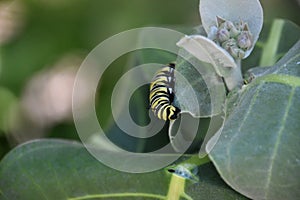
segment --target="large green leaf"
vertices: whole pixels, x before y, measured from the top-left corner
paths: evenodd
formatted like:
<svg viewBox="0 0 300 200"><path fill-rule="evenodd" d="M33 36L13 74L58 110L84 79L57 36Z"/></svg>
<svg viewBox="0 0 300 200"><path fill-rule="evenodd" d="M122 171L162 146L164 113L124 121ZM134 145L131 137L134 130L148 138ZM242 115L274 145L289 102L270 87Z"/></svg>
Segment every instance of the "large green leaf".
<svg viewBox="0 0 300 200"><path fill-rule="evenodd" d="M117 199L150 199L197 199L201 198L210 199L245 199L245 198L229 188L220 178L212 164L207 164L198 168L200 181L197 184L163 170L142 174L133 174L120 172L105 166L89 154L82 144L67 141L49 140L38 140L21 145L10 152L0 163L0 199L10 200L13 199L31 200L38 199L58 200L63 199Z"/></svg>
<svg viewBox="0 0 300 200"><path fill-rule="evenodd" d="M228 106L230 107L230 114L227 118L224 128L220 136L216 136L209 143L209 147L213 149L210 153L210 157L225 181L232 187L243 194L254 199L295 199L300 196L300 157L299 153L300 149L299 145L300 137L299 133L300 129L300 114L299 110L300 106L300 69L299 65L300 51L300 41L273 67L267 68L265 70L257 69L251 73L256 79L242 89L239 95L232 95L231 98L237 98L236 101L228 100L233 104Z"/></svg>

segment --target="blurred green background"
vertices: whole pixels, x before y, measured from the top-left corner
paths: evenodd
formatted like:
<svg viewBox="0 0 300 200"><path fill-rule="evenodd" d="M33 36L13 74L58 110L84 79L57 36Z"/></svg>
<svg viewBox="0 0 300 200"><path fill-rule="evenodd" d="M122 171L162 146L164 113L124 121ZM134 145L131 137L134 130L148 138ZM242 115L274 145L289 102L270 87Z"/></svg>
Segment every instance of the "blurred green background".
<svg viewBox="0 0 300 200"><path fill-rule="evenodd" d="M21 0L19 1L0 1L0 158L12 148L20 143L37 138L50 137L74 139L78 138L72 119L71 102L72 86L76 72L84 58L94 47L107 38L120 32L133 28L149 26L167 27L177 29L181 27L191 28L200 24L200 20L198 8L199 0L150 0L112 0L108 1L102 0ZM114 83L123 72L129 58L125 56L117 60L106 73L99 87L99 103L97 107L100 122L106 125L111 121L109 100ZM297 0L261 0L264 9L265 19L267 23L278 17L288 19L300 25L299 4ZM165 142L168 137L164 137Z"/></svg>

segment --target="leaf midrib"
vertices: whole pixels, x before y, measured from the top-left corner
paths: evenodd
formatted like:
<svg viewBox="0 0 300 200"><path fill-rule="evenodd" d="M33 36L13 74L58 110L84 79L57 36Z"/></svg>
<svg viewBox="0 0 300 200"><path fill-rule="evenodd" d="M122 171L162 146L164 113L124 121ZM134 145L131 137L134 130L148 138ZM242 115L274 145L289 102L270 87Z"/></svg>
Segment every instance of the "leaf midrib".
<svg viewBox="0 0 300 200"><path fill-rule="evenodd" d="M245 122L252 110L252 108L256 101L258 95L259 95L261 88L264 84L260 84L262 85L259 85L255 92L251 101L250 100L249 108L246 113L244 119L243 117L243 121L240 124L238 128L238 130L231 139L230 142L230 144L232 144L234 139L236 139L240 132ZM231 161L231 147L233 147L229 145L227 148L227 151L226 151L228 159L227 163L227 170L230 172L232 172ZM231 176L234 175L230 173L231 178L232 180L235 179Z"/></svg>
<svg viewBox="0 0 300 200"><path fill-rule="evenodd" d="M277 138L278 138L275 144L273 152L270 160L270 164L268 169L268 173L266 185L265 187L266 189L265 199L268 199L269 192L269 188L271 183L273 171L274 162L276 159L277 154L278 156L278 152L280 145L278 144L280 144L283 133L284 127L285 127L289 112L292 104L292 100L295 93L296 87L293 87L290 93L287 106L286 107L284 115L282 121L281 125L277 133Z"/></svg>
<svg viewBox="0 0 300 200"><path fill-rule="evenodd" d="M270 74L268 75L264 75L266 76L259 77L253 82L253 86L256 85L261 84L267 82L278 83L288 85L294 88L295 87L300 87L300 77L288 75L280 74Z"/></svg>

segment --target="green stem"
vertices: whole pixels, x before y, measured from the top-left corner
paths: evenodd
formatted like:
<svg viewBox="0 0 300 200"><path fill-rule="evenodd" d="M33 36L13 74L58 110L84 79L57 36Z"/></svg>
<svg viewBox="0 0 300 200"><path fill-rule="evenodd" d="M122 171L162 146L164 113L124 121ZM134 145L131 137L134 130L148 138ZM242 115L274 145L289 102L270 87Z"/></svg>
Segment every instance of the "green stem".
<svg viewBox="0 0 300 200"><path fill-rule="evenodd" d="M236 60L237 67L235 68L231 68L229 72L226 75L226 77L224 77L224 80L226 84L228 90L230 91L237 87L241 87L243 83L243 79L241 69L241 60Z"/></svg>
<svg viewBox="0 0 300 200"><path fill-rule="evenodd" d="M188 200L192 200L192 198L185 193L185 187L186 179L183 178L175 175L172 175L166 200L180 200L181 198L182 197Z"/></svg>
<svg viewBox="0 0 300 200"><path fill-rule="evenodd" d="M195 181L195 182L199 181L193 171L198 168L198 166L202 165L206 163L210 162L210 159L206 156L200 159L198 155L195 155L189 158L190 159L185 160L177 165L169 168L168 171L173 173L171 179L167 196L167 200L178 200L182 198L184 198L188 200L193 200L190 196L185 193L185 185L187 180Z"/></svg>
<svg viewBox="0 0 300 200"><path fill-rule="evenodd" d="M266 43L263 47L262 56L260 62L260 66L271 66L275 64L276 62L276 55L278 48L281 36L282 30L284 25L284 21L280 19L276 19L273 23L271 29L270 34Z"/></svg>
<svg viewBox="0 0 300 200"><path fill-rule="evenodd" d="M185 180L189 180L193 182L198 182L199 180L199 179L197 175L198 167L206 163L210 162L210 159L206 156L200 159L198 155L195 155L184 161L178 164L170 166L167 169L168 172L172 174L185 179Z"/></svg>
<svg viewBox="0 0 300 200"><path fill-rule="evenodd" d="M198 153L197 155L193 155L193 156L179 164L190 164L196 166L197 166L197 167L210 162L210 160L208 156L206 155L205 157L201 158L199 158ZM187 169L191 170L193 169L189 168Z"/></svg>

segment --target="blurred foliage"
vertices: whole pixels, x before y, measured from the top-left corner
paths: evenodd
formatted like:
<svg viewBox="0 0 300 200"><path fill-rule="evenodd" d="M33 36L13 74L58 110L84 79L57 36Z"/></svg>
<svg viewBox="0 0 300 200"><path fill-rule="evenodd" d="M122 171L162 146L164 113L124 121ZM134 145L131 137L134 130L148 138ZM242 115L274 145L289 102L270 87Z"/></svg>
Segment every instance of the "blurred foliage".
<svg viewBox="0 0 300 200"><path fill-rule="evenodd" d="M151 26L169 27L180 30L182 26L191 27L198 26L200 22L198 8L199 0L185 1L181 0L165 1L154 0L150 1L142 0L125 1L121 0L102 1L96 0L54 0L50 1L44 0L23 0L21 1L1 1L1 5L5 3L0 9L6 8L10 14L0 14L0 30L5 32L5 38L0 38L0 87L7 92L1 93L0 112L1 126L5 126L2 120L7 118L8 102L11 97L21 105L15 110L13 121L8 123L14 125L11 130L5 129L1 130L0 139L0 156L4 155L12 146L34 138L43 137L53 137L78 139L77 133L70 117L49 122L49 118L41 119L43 125L37 124L29 111L36 112L41 116L45 116L41 112L47 112L47 108L51 110L52 106L40 104L34 104L33 108L27 108L27 113L22 110L23 100L26 95L26 88L31 80L39 74L46 74L50 72L46 70L56 68L60 60L64 59L68 55L75 56L80 62L70 63L76 70L80 65L81 61L94 47L107 38L122 31L138 27ZM133 54L123 56L114 62L106 72L104 77L100 82L98 90L97 107L97 112L100 122L110 129L115 129L108 126L111 122L110 107L101 105L109 105L112 87L124 72ZM296 0L291 1L277 0L263 0L262 2L267 22L276 17L286 18L300 25L299 6ZM170 62L157 57L158 53L150 53L142 60L148 62ZM47 87L34 88L31 94L33 99L39 100L47 97L41 96L41 91L45 91ZM152 141L161 141L156 145L160 146L166 142L167 136L162 140L158 137ZM133 146L130 138L121 142L128 146ZM51 76L42 78L47 83ZM62 82L56 90L64 87ZM135 60L132 65L141 61ZM153 148L147 147L150 151Z"/></svg>
<svg viewBox="0 0 300 200"><path fill-rule="evenodd" d="M28 84L35 76L41 77L34 79L45 79L46 85L50 78L47 69L56 68L59 61L70 55L81 61L77 63L70 63L73 67L78 68L83 59L94 47L107 38L122 31L133 28L147 26L159 26L183 24L194 24L198 23L197 1L192 1L184 4L178 0L168 4L157 1L150 2L135 0L130 2L115 0L107 2L94 0L90 1L81 0L69 1L60 1L26 0L22 1L7 2L4 8L18 16L22 24L13 36L1 44L0 64L1 62L0 84L10 96L6 97L1 94L1 105L6 106L11 95L17 96L21 105L27 90ZM35 120L30 113L25 113L14 120L15 126L14 130L2 130L1 139L2 155L9 150L7 146L17 144L38 137L54 137L78 139L76 130L71 120L60 120L46 127L36 127ZM99 84L97 112L101 124L110 124L110 107L102 105L110 102L111 92L116 82L124 72L128 59L135 56L131 54L123 56L116 60L105 73ZM37 88L36 86L30 94L36 99L35 103L44 98L41 94L47 87ZM39 110L37 117L45 116L40 112L47 112L47 101L43 104L35 104L34 109ZM5 20L9 23L14 23L6 14L1 16L1 20ZM132 146L132 140L125 140L126 146ZM2 110L1 119L7 117ZM49 117L41 123L49 123ZM58 66L62 69L67 66ZM6 30L12 26L4 27ZM112 131L114 128L108 127Z"/></svg>

